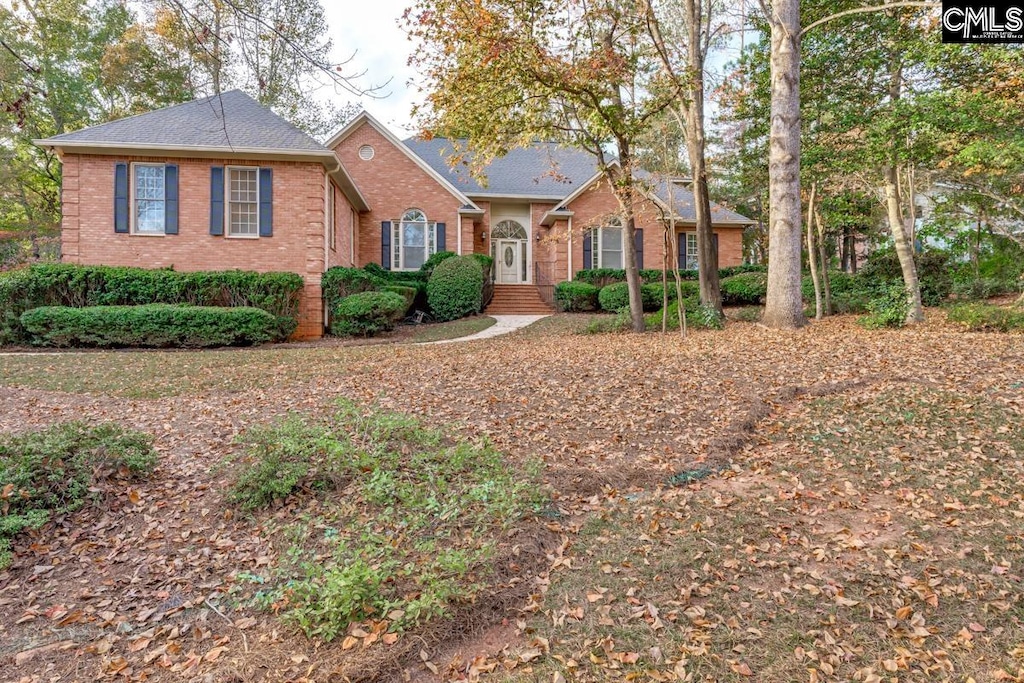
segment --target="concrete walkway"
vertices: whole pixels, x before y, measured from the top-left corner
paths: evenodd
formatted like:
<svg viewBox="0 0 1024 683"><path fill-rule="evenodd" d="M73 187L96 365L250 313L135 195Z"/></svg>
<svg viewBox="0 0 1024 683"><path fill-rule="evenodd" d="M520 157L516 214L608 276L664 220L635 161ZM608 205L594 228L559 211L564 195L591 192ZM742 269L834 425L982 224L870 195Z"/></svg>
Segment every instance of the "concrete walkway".
<svg viewBox="0 0 1024 683"><path fill-rule="evenodd" d="M424 345L445 344L470 341L480 339L484 339L504 335L526 327L548 316L544 315L493 315L492 317L496 320L495 324L479 332L466 336L452 339L422 343L417 345Z"/></svg>

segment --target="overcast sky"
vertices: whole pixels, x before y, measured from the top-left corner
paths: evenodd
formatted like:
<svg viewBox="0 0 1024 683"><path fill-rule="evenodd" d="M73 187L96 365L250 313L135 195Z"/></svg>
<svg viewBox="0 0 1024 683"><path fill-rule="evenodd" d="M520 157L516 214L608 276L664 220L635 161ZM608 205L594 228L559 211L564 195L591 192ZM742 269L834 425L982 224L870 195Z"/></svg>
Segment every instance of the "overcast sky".
<svg viewBox="0 0 1024 683"><path fill-rule="evenodd" d="M413 45L397 23L411 0L323 0L336 59L341 60L355 54L347 69L351 73L366 72L357 84L364 88L390 81L381 92L382 97L374 98L366 96L359 98L342 91L334 95L336 104L357 101L368 111L399 135L415 133L411 126L410 111L419 96L407 83L416 75L406 64Z"/></svg>

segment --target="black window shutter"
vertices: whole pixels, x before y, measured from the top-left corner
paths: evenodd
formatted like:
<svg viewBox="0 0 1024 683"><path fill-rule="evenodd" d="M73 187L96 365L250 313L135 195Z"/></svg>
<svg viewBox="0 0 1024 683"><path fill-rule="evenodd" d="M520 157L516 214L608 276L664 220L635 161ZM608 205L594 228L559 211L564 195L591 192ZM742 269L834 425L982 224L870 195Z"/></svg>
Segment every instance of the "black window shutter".
<svg viewBox="0 0 1024 683"><path fill-rule="evenodd" d="M583 269L589 269L593 267L593 230L588 230L584 232L583 241Z"/></svg>
<svg viewBox="0 0 1024 683"><path fill-rule="evenodd" d="M446 227L446 223L436 223L436 239L435 243L437 252L446 251L446 237L445 233Z"/></svg>
<svg viewBox="0 0 1024 683"><path fill-rule="evenodd" d="M219 236L224 234L224 220L225 216L224 203L224 173L225 169L222 167L211 167L210 223L209 234Z"/></svg>
<svg viewBox="0 0 1024 683"><path fill-rule="evenodd" d="M121 162L115 163L114 214L114 229L115 233L129 233L129 196L128 167L127 163Z"/></svg>
<svg viewBox="0 0 1024 683"><path fill-rule="evenodd" d="M687 269L687 234L681 231L677 236L678 264L680 270L684 270Z"/></svg>
<svg viewBox="0 0 1024 683"><path fill-rule="evenodd" d="M259 237L271 237L273 234L273 211L272 200L273 196L272 183L273 174L271 168L259 168Z"/></svg>
<svg viewBox="0 0 1024 683"><path fill-rule="evenodd" d="M392 225L390 221L385 221L381 223L381 266L386 270L391 270L391 249Z"/></svg>
<svg viewBox="0 0 1024 683"><path fill-rule="evenodd" d="M164 224L165 230L165 234L178 234L179 194L179 185L178 166L169 164L165 166L165 219Z"/></svg>
<svg viewBox="0 0 1024 683"><path fill-rule="evenodd" d="M644 269L643 248L643 229L637 227L634 231L634 243L636 255L637 269Z"/></svg>

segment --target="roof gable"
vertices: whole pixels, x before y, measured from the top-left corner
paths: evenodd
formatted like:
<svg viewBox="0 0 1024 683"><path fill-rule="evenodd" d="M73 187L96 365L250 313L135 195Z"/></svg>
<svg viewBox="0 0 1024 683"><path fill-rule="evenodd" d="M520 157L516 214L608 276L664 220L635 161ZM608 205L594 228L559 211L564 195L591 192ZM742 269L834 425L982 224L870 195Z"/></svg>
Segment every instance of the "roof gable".
<svg viewBox="0 0 1024 683"><path fill-rule="evenodd" d="M665 179L657 180L650 176L647 180L653 184L649 193L664 209L669 209L670 204L669 200L670 192L676 220L686 223L696 223L695 201L692 191L679 179ZM748 225L756 223L747 217L732 211L712 201L710 205L711 211L711 223L719 225Z"/></svg>
<svg viewBox="0 0 1024 683"><path fill-rule="evenodd" d="M191 149L311 154L324 155L330 151L310 136L240 90L232 91L172 106L40 140L39 144L57 147L101 147Z"/></svg>

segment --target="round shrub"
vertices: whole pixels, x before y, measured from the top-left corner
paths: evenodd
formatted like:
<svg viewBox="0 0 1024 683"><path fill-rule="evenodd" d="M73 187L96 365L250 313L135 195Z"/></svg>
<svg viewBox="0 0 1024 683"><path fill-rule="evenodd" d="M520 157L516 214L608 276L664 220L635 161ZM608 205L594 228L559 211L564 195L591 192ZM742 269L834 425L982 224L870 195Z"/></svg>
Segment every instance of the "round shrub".
<svg viewBox="0 0 1024 683"><path fill-rule="evenodd" d="M420 272L424 273L429 277L438 264L439 264L443 261L456 256L455 252L445 251L439 251L432 254L420 268Z"/></svg>
<svg viewBox="0 0 1024 683"><path fill-rule="evenodd" d="M724 278L720 282L723 305L758 305L764 300L767 290L767 274L760 272L748 272L734 275Z"/></svg>
<svg viewBox="0 0 1024 683"><path fill-rule="evenodd" d="M333 312L330 329L332 334L339 336L372 336L380 332L392 330L407 310L406 296L390 291L356 293L340 301Z"/></svg>
<svg viewBox="0 0 1024 683"><path fill-rule="evenodd" d="M629 308L629 299L627 282L609 284L600 290L598 297L601 309L610 312L616 312L620 310ZM643 310L648 312L659 310L663 302L662 288L660 284L641 285L641 296ZM674 298L674 285L669 292L670 301Z"/></svg>
<svg viewBox="0 0 1024 683"><path fill-rule="evenodd" d="M597 310L599 305L598 300L600 288L585 282L565 281L555 285L554 294L559 310L567 312L584 312Z"/></svg>
<svg viewBox="0 0 1024 683"><path fill-rule="evenodd" d="M444 322L457 319L480 312L482 304L484 281L484 274L480 261L470 256L457 256L442 261L433 271L427 285L428 302L435 320Z"/></svg>
<svg viewBox="0 0 1024 683"><path fill-rule="evenodd" d="M336 267L328 269L322 276L321 285L324 299L327 304L329 310L334 309L341 300L351 295L367 291L372 291L378 288L376 281L367 271L361 268Z"/></svg>

